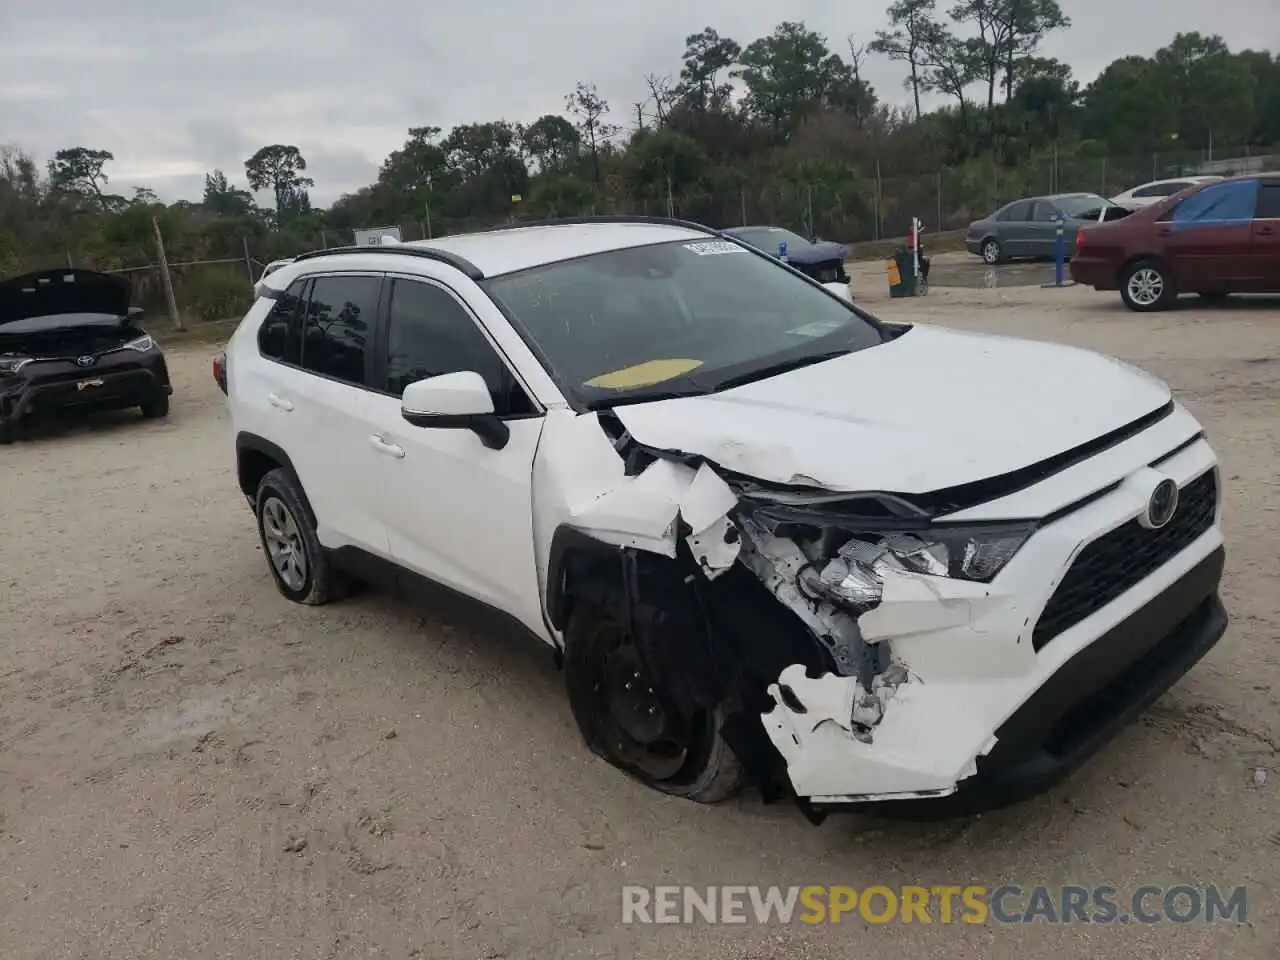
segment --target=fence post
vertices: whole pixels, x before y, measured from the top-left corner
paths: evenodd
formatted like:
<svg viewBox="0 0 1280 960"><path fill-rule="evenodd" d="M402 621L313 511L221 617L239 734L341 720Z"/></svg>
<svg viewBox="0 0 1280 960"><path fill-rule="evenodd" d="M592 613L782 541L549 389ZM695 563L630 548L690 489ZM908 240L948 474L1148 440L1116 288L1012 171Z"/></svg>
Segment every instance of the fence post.
<svg viewBox="0 0 1280 960"><path fill-rule="evenodd" d="M68 269L74 269L73 257L69 247L65 248L65 250Z"/></svg>
<svg viewBox="0 0 1280 960"><path fill-rule="evenodd" d="M251 288L254 284L255 280L247 237L242 237L242 242L245 264Z"/></svg>
<svg viewBox="0 0 1280 960"><path fill-rule="evenodd" d="M745 184L740 187L740 203L741 223L742 227L747 225L747 212L745 194Z"/></svg>
<svg viewBox="0 0 1280 960"><path fill-rule="evenodd" d="M424 201L425 229L425 234L424 239L432 239L432 225L429 201Z"/></svg>
<svg viewBox="0 0 1280 960"><path fill-rule="evenodd" d="M321 249L328 249L327 236L327 231L323 228L321 228Z"/></svg>
<svg viewBox="0 0 1280 960"><path fill-rule="evenodd" d="M180 331L185 329L183 322L178 309L170 271L158 218L153 216L153 226L162 278L169 314L175 329Z"/></svg>
<svg viewBox="0 0 1280 960"><path fill-rule="evenodd" d="M1101 159L1101 176L1102 188L1101 192L1104 197L1108 196L1107 173L1107 157L1104 155Z"/></svg>
<svg viewBox="0 0 1280 960"><path fill-rule="evenodd" d="M936 219L935 230L940 231L945 229L943 220L944 216L943 174L940 169L936 174L937 221Z"/></svg>
<svg viewBox="0 0 1280 960"><path fill-rule="evenodd" d="M882 226L882 217L881 213L882 203L882 190L881 169L879 159L875 160L875 180L874 213L875 220L873 234L873 240L879 240L881 236Z"/></svg>
<svg viewBox="0 0 1280 960"><path fill-rule="evenodd" d="M674 219L675 216L672 190L672 180L669 174L666 178L666 207L667 211L666 215L668 219Z"/></svg>
<svg viewBox="0 0 1280 960"><path fill-rule="evenodd" d="M812 187L811 183L806 183L806 211L808 236L812 237L816 236L817 231L814 223L812 201Z"/></svg>

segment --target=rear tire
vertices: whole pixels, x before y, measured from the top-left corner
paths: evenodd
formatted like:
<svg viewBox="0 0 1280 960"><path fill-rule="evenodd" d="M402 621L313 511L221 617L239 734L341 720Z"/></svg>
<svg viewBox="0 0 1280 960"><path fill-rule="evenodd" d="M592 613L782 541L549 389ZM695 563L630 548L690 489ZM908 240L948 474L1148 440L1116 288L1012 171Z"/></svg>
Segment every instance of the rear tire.
<svg viewBox="0 0 1280 960"><path fill-rule="evenodd" d="M564 669L570 706L582 736L592 751L653 789L701 803L716 803L729 798L741 788L746 778L741 764L720 731L727 711L723 704L697 713L693 718L681 718L666 692L648 678L642 665L627 651L630 638L616 611L583 601L574 606L565 633ZM642 602L636 608L636 623L661 624L661 616L653 606ZM648 734L651 730L635 730L647 726L655 733L647 739L638 739L635 733ZM680 731L672 740L663 739L672 729Z"/></svg>
<svg viewBox="0 0 1280 960"><path fill-rule="evenodd" d="M1157 260L1147 259L1133 263L1126 268L1121 276L1120 293L1124 306L1135 312L1154 312L1169 308L1176 299L1177 294L1166 266Z"/></svg>
<svg viewBox="0 0 1280 960"><path fill-rule="evenodd" d="M268 472L259 483L255 500L260 540L270 571L281 594L293 602L305 605L322 605L345 597L351 590L351 580L334 566L317 538L314 519L296 477L286 468L277 468Z"/></svg>
<svg viewBox="0 0 1280 960"><path fill-rule="evenodd" d="M162 394L141 404L140 407L142 414L145 418L152 419L164 418L168 415L170 401L168 395Z"/></svg>

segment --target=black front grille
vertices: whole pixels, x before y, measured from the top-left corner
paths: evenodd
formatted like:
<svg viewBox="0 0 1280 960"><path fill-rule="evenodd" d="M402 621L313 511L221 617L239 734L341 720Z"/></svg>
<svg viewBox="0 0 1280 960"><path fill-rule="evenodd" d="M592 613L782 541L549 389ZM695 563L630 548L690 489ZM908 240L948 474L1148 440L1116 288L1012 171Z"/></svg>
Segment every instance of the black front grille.
<svg viewBox="0 0 1280 960"><path fill-rule="evenodd" d="M1087 545L1078 555L1044 609L1033 631L1033 648L1038 651L1054 638L1120 596L1189 546L1213 525L1218 490L1216 470L1210 470L1181 489L1176 513L1167 525L1157 530L1147 529L1134 519Z"/></svg>

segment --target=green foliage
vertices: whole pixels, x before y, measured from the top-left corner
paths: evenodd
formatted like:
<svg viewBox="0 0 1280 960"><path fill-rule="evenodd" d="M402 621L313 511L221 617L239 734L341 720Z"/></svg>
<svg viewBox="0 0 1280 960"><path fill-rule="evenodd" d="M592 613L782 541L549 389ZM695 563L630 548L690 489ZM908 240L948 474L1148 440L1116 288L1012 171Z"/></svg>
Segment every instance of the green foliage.
<svg viewBox="0 0 1280 960"><path fill-rule="evenodd" d="M243 267L238 270L223 266L198 266L182 271L174 280L175 296L184 315L203 322L213 322L243 315L252 304L252 292Z"/></svg>

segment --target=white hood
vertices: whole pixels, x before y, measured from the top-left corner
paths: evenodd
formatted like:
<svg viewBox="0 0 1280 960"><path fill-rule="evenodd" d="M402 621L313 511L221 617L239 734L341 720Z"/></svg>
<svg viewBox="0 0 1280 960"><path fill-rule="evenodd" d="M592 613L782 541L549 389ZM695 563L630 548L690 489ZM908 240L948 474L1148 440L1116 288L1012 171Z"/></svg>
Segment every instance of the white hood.
<svg viewBox="0 0 1280 960"><path fill-rule="evenodd" d="M643 445L698 455L725 469L778 484L816 486L838 491L886 491L915 495L1004 474L1032 465L1122 427L1168 403L1170 392L1164 384L1112 358L1071 347L918 325L892 342L712 395L619 406L615 412L632 436Z"/></svg>

